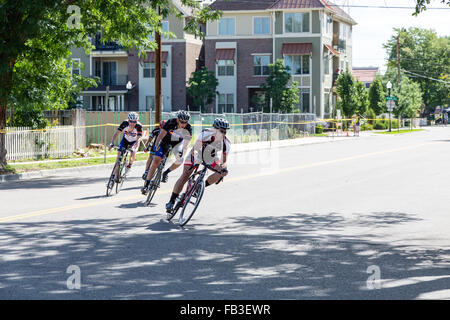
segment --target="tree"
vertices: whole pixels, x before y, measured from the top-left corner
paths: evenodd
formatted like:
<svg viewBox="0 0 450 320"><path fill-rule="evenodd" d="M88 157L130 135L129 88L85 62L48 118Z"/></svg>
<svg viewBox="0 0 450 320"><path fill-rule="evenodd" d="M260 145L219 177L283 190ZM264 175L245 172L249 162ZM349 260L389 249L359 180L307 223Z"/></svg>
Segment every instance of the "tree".
<svg viewBox="0 0 450 320"><path fill-rule="evenodd" d="M208 70L206 67L202 67L201 69L197 71L192 73L190 78L188 82L187 81L188 86L187 91L188 95L192 98L195 105L200 107L201 112L205 112L205 108L208 104L212 103L215 97L218 93L216 89L219 83L213 71Z"/></svg>
<svg viewBox="0 0 450 320"><path fill-rule="evenodd" d="M358 103L356 99L355 78L354 80L353 76L349 71L345 71L339 75L336 81L336 91L338 95L337 107L342 110L343 115L347 117L351 117L355 113Z"/></svg>
<svg viewBox="0 0 450 320"><path fill-rule="evenodd" d="M405 117L412 118L417 117L421 106L423 102L422 99L422 93L418 84L411 80L405 77L402 81L400 87L394 87L393 95L397 97L396 107L393 112L398 117Z"/></svg>
<svg viewBox="0 0 450 320"><path fill-rule="evenodd" d="M363 82L359 81L355 81L355 101L356 105L355 112L358 115L364 115L368 111L369 105L369 95L367 90Z"/></svg>
<svg viewBox="0 0 450 320"><path fill-rule="evenodd" d="M448 78L450 74L450 37L438 37L435 31L418 28L409 28L408 30L404 29L394 29L394 34L388 42L384 46L389 56L388 68L392 69L396 69L398 65L397 54L397 36L398 38L399 46L400 68L405 74L400 78L409 77L415 82L419 84L423 95L422 97L427 113L431 112L438 106L444 106L448 105L450 93L450 82Z"/></svg>
<svg viewBox="0 0 450 320"><path fill-rule="evenodd" d="M369 107L373 110L376 115L379 115L385 111L385 96L382 83L379 78L378 80L377 77L372 83L370 86L369 91Z"/></svg>
<svg viewBox="0 0 450 320"><path fill-rule="evenodd" d="M145 54L145 49L155 49L155 42L149 40L149 35L156 31L162 34L161 17L156 9L161 7L164 15L171 12L181 18L181 13L176 7L171 5L172 0L98 0L94 1L88 0L0 0L0 147L0 170L6 166L5 130L6 124L6 111L14 86L16 74L16 64L26 58L37 66L69 57L71 47L81 47L87 50L93 49L88 39L102 29L104 41L118 41L126 50L135 47L141 56ZM192 9L192 17L185 23L185 30L197 35L202 36L198 26L200 21L214 20L219 18L221 13L212 10L208 7L201 8L200 4L194 0L180 0L183 5Z"/></svg>
<svg viewBox="0 0 450 320"><path fill-rule="evenodd" d="M264 84L263 82L260 86L267 94L268 99L272 98L272 112L284 112L289 113L293 111L295 106L300 101L299 96L298 82L294 81L289 85L291 80L290 67L286 66L285 67L282 59L277 59L274 64L269 64L269 73Z"/></svg>
<svg viewBox="0 0 450 320"><path fill-rule="evenodd" d="M426 10L428 4L430 4L430 0L416 0L416 3L415 12L412 14L416 16L421 12ZM448 3L446 4L450 6L450 0L441 0L442 3Z"/></svg>

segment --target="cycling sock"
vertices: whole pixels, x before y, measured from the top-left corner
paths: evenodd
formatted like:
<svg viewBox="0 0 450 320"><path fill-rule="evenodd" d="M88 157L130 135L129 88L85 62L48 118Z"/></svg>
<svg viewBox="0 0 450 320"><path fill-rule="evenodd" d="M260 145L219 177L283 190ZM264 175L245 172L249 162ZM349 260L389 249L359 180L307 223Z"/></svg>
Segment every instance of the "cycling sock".
<svg viewBox="0 0 450 320"><path fill-rule="evenodd" d="M205 187L209 187L207 186L212 185L207 181L206 180Z"/></svg>
<svg viewBox="0 0 450 320"><path fill-rule="evenodd" d="M150 180L146 180L144 186L146 188L149 186L150 182Z"/></svg>
<svg viewBox="0 0 450 320"><path fill-rule="evenodd" d="M169 168L166 170L165 170L163 174L166 175L171 172L171 169Z"/></svg>
<svg viewBox="0 0 450 320"><path fill-rule="evenodd" d="M170 200L171 203L174 203L179 194L173 193L172 194Z"/></svg>

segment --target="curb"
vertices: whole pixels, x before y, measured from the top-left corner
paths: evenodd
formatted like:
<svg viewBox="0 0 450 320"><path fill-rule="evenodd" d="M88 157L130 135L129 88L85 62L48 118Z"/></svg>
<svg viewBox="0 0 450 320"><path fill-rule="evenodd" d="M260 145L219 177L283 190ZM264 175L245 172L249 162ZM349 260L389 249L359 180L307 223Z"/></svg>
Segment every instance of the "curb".
<svg viewBox="0 0 450 320"><path fill-rule="evenodd" d="M113 168L114 163L109 164L104 164L89 166L43 170L14 174L0 175L0 183L41 178L61 174L91 171L94 171L100 168ZM251 145L254 143L238 144L242 146L247 145L249 147L236 150L237 149L232 150L231 154L263 150L267 150L273 148L281 148L303 146L314 144L320 144L347 140L347 137L339 137L331 138L330 136L329 140L324 140L308 142L300 141L305 138L286 140L279 140L272 142L272 146L270 146L269 142L256 142L262 145ZM140 161L135 161L135 165L144 165L147 160L142 160ZM280 143L280 141L286 141L291 143Z"/></svg>

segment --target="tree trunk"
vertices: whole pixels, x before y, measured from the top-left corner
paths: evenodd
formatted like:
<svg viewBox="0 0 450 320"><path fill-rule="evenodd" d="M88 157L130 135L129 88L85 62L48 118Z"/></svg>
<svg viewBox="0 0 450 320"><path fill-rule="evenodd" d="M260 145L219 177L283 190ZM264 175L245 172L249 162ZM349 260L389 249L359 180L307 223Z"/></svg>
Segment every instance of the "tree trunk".
<svg viewBox="0 0 450 320"><path fill-rule="evenodd" d="M15 59L11 59L9 62L9 69L2 76L0 82L0 171L4 170L7 164L6 157L7 152L6 147L6 135L5 131L6 127L7 114L8 96L10 92L11 88L12 74L15 62Z"/></svg>

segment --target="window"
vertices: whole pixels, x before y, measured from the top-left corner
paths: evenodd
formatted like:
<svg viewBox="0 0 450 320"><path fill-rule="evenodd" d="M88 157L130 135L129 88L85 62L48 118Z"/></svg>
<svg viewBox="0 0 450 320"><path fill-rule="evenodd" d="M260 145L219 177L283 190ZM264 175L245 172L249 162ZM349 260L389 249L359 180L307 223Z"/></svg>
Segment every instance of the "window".
<svg viewBox="0 0 450 320"><path fill-rule="evenodd" d="M330 34L332 31L332 18L328 15L325 14L323 20L323 31L322 33L326 34Z"/></svg>
<svg viewBox="0 0 450 320"><path fill-rule="evenodd" d="M270 21L269 17L254 17L254 34L270 34Z"/></svg>
<svg viewBox="0 0 450 320"><path fill-rule="evenodd" d="M310 18L309 13L286 13L285 16L285 32L288 33L309 32L310 30L309 26L310 22Z"/></svg>
<svg viewBox="0 0 450 320"><path fill-rule="evenodd" d="M330 62L331 58L330 60L326 54L323 58L324 72L325 75L329 75L330 73Z"/></svg>
<svg viewBox="0 0 450 320"><path fill-rule="evenodd" d="M167 21L161 21L162 29L165 32L169 32L169 22ZM149 36L149 40L153 41L155 38L154 32L152 32ZM171 39L167 36L161 35L161 39L164 40L168 40Z"/></svg>
<svg viewBox="0 0 450 320"><path fill-rule="evenodd" d="M234 95L232 94L219 94L218 97L218 113L230 113L234 112Z"/></svg>
<svg viewBox="0 0 450 320"><path fill-rule="evenodd" d="M155 76L155 63L144 62L143 73L143 77L146 78L154 78ZM166 67L167 69L167 64L163 62L162 65L162 77L165 78L167 73Z"/></svg>
<svg viewBox="0 0 450 320"><path fill-rule="evenodd" d="M218 76L233 76L234 74L234 61L232 60L218 60Z"/></svg>
<svg viewBox="0 0 450 320"><path fill-rule="evenodd" d="M300 89L300 98L301 108L302 112L306 113L310 112L310 94L309 89Z"/></svg>
<svg viewBox="0 0 450 320"><path fill-rule="evenodd" d="M117 63L114 61L111 61L107 62L103 62L102 65L103 66L102 71L102 85L107 85L105 86L112 85L116 85L117 83L116 79L117 77L117 72L116 74L117 67Z"/></svg>
<svg viewBox="0 0 450 320"><path fill-rule="evenodd" d="M146 111L156 110L155 109L155 97L153 96L146 96Z"/></svg>
<svg viewBox="0 0 450 320"><path fill-rule="evenodd" d="M264 76L269 75L269 68L268 66L270 62L270 56L266 55L264 56L254 56L254 75L257 76Z"/></svg>
<svg viewBox="0 0 450 320"><path fill-rule="evenodd" d="M324 93L324 110L325 114L329 114L330 112L330 94L328 93Z"/></svg>
<svg viewBox="0 0 450 320"><path fill-rule="evenodd" d="M219 22L219 35L234 35L235 33L235 18L221 18Z"/></svg>
<svg viewBox="0 0 450 320"><path fill-rule="evenodd" d="M310 64L308 55L286 55L285 58L285 66L289 66L291 75L295 75L308 74L310 73L310 69L309 66Z"/></svg>
<svg viewBox="0 0 450 320"><path fill-rule="evenodd" d="M72 76L73 74L80 75L80 69L81 65L80 58L75 58L71 60L73 61L72 62L71 72Z"/></svg>

